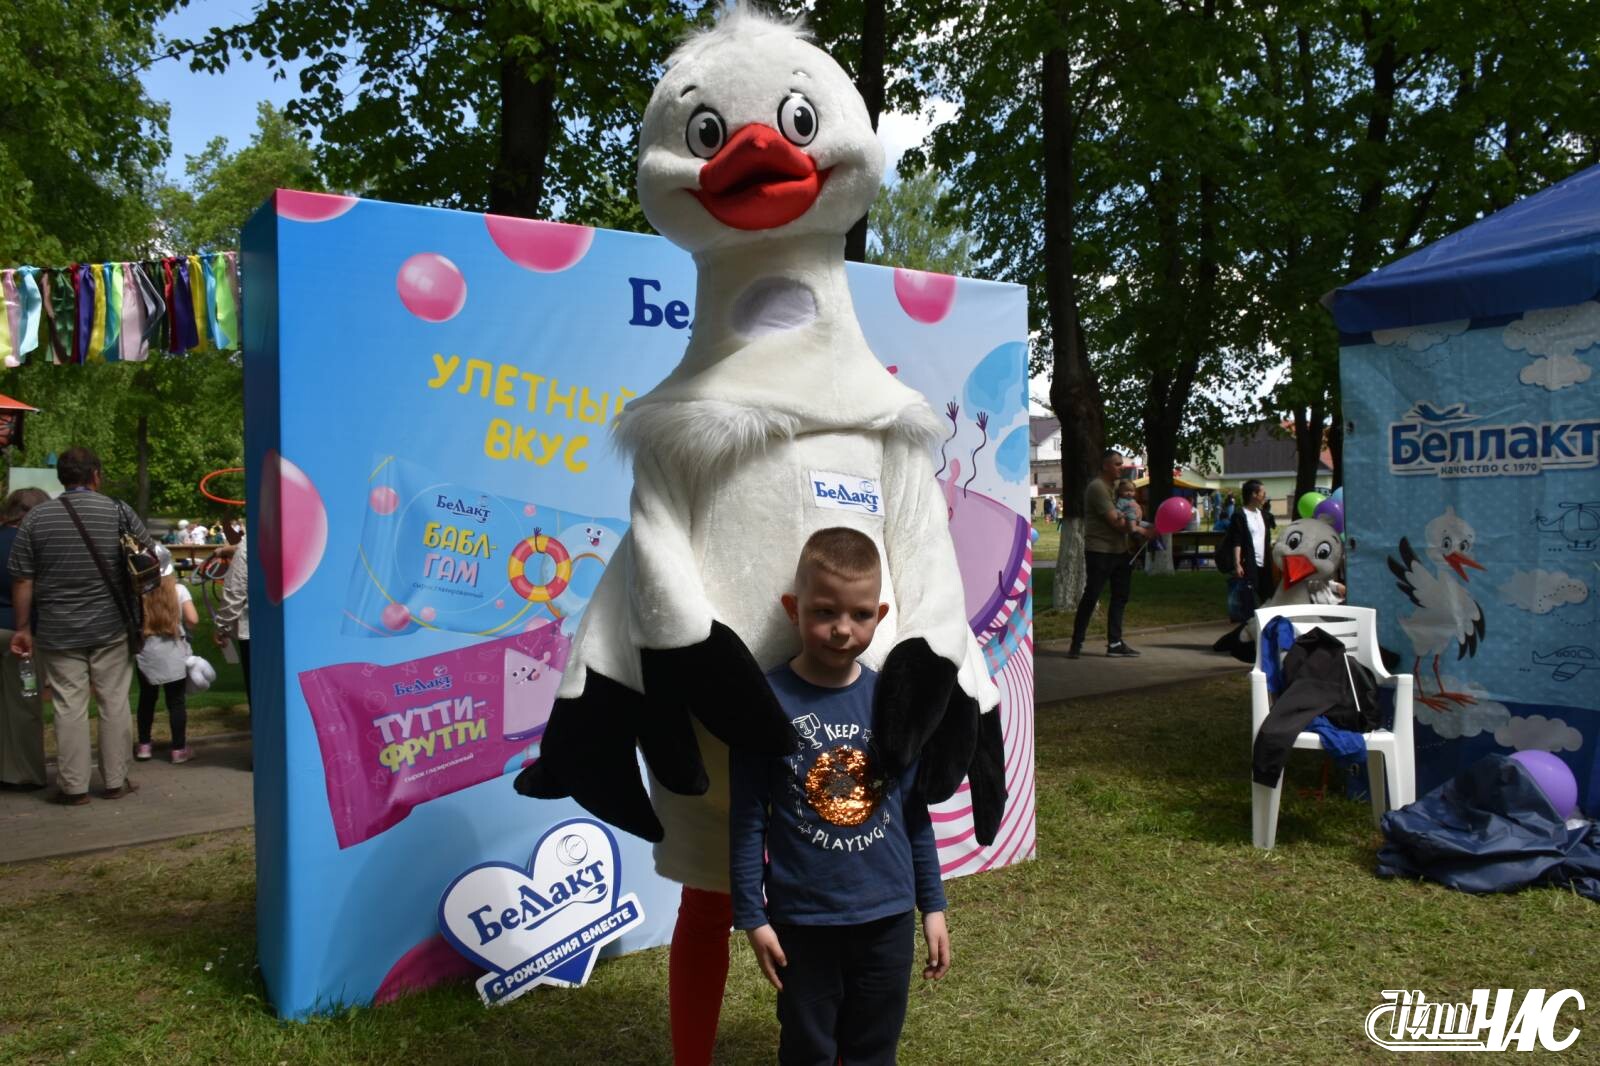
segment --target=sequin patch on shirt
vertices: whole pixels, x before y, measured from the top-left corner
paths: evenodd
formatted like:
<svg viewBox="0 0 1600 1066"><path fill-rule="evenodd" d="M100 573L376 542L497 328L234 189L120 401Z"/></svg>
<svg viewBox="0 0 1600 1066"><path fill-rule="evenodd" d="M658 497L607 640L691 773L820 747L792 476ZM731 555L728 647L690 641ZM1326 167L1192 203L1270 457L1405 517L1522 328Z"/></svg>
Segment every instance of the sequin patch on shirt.
<svg viewBox="0 0 1600 1066"><path fill-rule="evenodd" d="M805 794L810 805L825 821L838 826L858 826L870 818L880 799L879 790L869 778L868 758L865 752L845 745L841 745L820 755L805 777Z"/></svg>

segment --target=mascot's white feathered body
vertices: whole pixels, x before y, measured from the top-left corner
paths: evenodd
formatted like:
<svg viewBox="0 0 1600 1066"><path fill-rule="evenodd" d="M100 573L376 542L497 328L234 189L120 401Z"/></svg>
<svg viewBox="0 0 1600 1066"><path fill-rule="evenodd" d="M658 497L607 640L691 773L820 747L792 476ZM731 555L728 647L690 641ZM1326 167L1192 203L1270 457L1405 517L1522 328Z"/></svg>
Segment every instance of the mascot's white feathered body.
<svg viewBox="0 0 1600 1066"><path fill-rule="evenodd" d="M874 359L856 320L844 272L843 235L872 204L884 161L860 95L839 65L787 26L739 9L677 51L653 95L644 119L638 175L640 201L654 227L695 256L698 278L692 337L681 363L654 391L628 404L616 436L635 464L631 524L582 620L538 762L517 779L518 791L541 797L571 796L597 817L653 841L658 872L695 887L727 891L727 744L781 754L796 740L762 673L798 653L798 639L781 606L804 540L819 528L848 525L873 538L884 561L884 599L892 606L863 661L881 671L874 729L877 754L890 774L920 758L922 787L932 801L947 798L969 775L979 841L991 841L1004 805L1002 744L993 687L967 623L962 584L931 457L941 427L921 396L897 381ZM651 772L648 797L636 773L635 744Z"/></svg>

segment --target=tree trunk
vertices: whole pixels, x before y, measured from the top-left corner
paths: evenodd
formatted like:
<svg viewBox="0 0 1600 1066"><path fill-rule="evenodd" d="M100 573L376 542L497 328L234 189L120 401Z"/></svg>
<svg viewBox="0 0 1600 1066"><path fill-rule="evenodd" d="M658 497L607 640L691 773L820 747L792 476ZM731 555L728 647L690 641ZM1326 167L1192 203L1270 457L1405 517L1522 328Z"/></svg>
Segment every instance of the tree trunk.
<svg viewBox="0 0 1600 1066"><path fill-rule="evenodd" d="M1296 517L1296 504L1301 496L1315 489L1326 422L1326 407L1320 399L1316 404L1297 412L1294 422L1294 431L1297 453L1295 490L1293 499L1289 501L1289 511L1291 519Z"/></svg>
<svg viewBox="0 0 1600 1066"><path fill-rule="evenodd" d="M1044 148L1044 246L1045 292L1053 359L1049 401L1062 428L1062 533L1054 583L1056 610L1074 611L1084 586L1083 526L1084 498L1090 480L1097 474L1104 442L1104 412L1098 378L1088 358L1079 319L1074 258L1076 175L1074 156L1077 122L1072 104L1071 53L1062 45L1043 55L1041 117ZM1058 3L1054 11L1063 39L1067 39L1068 4Z"/></svg>
<svg viewBox="0 0 1600 1066"><path fill-rule="evenodd" d="M140 413L137 420L136 439L136 487L134 508L141 521L148 520L150 505L150 487L149 464L150 453L147 414Z"/></svg>
<svg viewBox="0 0 1600 1066"><path fill-rule="evenodd" d="M857 87L866 105L872 127L876 132L885 99L885 66L887 50L887 36L885 0L864 0L862 13L861 60L856 81ZM863 215L851 228L847 235L845 254L848 261L865 262L869 215Z"/></svg>
<svg viewBox="0 0 1600 1066"><path fill-rule="evenodd" d="M529 218L538 217L546 168L546 158L556 123L555 104L556 76L554 68L530 76L530 58L503 54L500 62L499 85L499 156L491 179L489 213ZM544 57L552 68L557 58L553 50Z"/></svg>

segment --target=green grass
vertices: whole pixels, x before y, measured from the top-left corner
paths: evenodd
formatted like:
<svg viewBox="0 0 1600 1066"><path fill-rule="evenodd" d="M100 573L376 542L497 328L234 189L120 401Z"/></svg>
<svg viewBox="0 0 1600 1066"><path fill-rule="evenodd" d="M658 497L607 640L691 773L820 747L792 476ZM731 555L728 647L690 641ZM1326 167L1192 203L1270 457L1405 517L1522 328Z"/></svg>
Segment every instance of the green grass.
<svg viewBox="0 0 1600 1066"><path fill-rule="evenodd" d="M1037 715L1039 857L1034 863L950 883L954 970L941 984L914 981L902 1057L907 1064L1387 1062L1363 1034L1364 1019L1384 988L1420 988L1432 999L1463 1001L1474 987L1586 988L1600 947L1593 903L1558 889L1477 898L1421 883L1381 881L1371 873L1377 837L1364 805L1301 796L1294 787L1316 781L1321 755L1295 753L1275 852L1250 847L1247 696L1244 679L1232 678L1174 689L1045 707ZM0 867L0 933L7 959L0 995L0 1060L10 1063L377 1063L669 1063L665 949L601 964L586 990L539 990L499 1010L484 1010L468 985L454 985L375 1009L353 1009L305 1024L282 1024L271 1015L253 963L254 866L250 835L238 832L78 859ZM772 1000L742 942L737 942L717 1051L719 1063L769 1063L778 1038ZM1572 1062L1596 1039L1584 1031Z"/></svg>
<svg viewBox="0 0 1600 1066"><path fill-rule="evenodd" d="M226 663L220 648L213 641L214 627L208 605L199 588L191 586L200 622L190 635L192 652L208 659L217 670L217 679L205 693L191 693L187 699L189 737L196 737L244 731L250 728L242 665ZM159 746L171 739L164 703L158 703L153 736ZM46 752L53 757L56 751L54 729L46 729ZM138 690L136 677L130 689L130 705L137 708ZM44 715L47 725L53 721L53 706L47 701L44 706ZM91 701L90 714L97 724L97 706Z"/></svg>
<svg viewBox="0 0 1600 1066"><path fill-rule="evenodd" d="M1170 575L1154 576L1135 569L1129 601L1124 614L1124 630L1209 622L1226 625L1227 577L1216 570L1180 571ZM1053 570L1036 568L1033 572L1035 640L1071 639L1074 604L1059 612L1054 610ZM1109 590L1102 593L1089 629L1090 637L1104 636Z"/></svg>

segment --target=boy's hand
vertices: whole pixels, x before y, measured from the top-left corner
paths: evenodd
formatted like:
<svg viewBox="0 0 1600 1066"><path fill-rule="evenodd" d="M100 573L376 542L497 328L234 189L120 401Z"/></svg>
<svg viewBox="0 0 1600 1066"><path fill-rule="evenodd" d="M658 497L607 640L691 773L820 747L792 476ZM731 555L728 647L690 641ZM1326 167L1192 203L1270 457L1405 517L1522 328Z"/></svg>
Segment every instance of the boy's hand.
<svg viewBox="0 0 1600 1066"><path fill-rule="evenodd" d="M774 988L781 991L783 986L777 971L788 964L774 929L769 924L747 931L747 937L763 973ZM943 929L942 913L939 917L941 930Z"/></svg>
<svg viewBox="0 0 1600 1066"><path fill-rule="evenodd" d="M928 949L928 964L923 971L923 979L934 980L942 978L949 970L951 962L951 953L949 936L946 924L945 913L941 912L924 913L923 920L924 933Z"/></svg>

